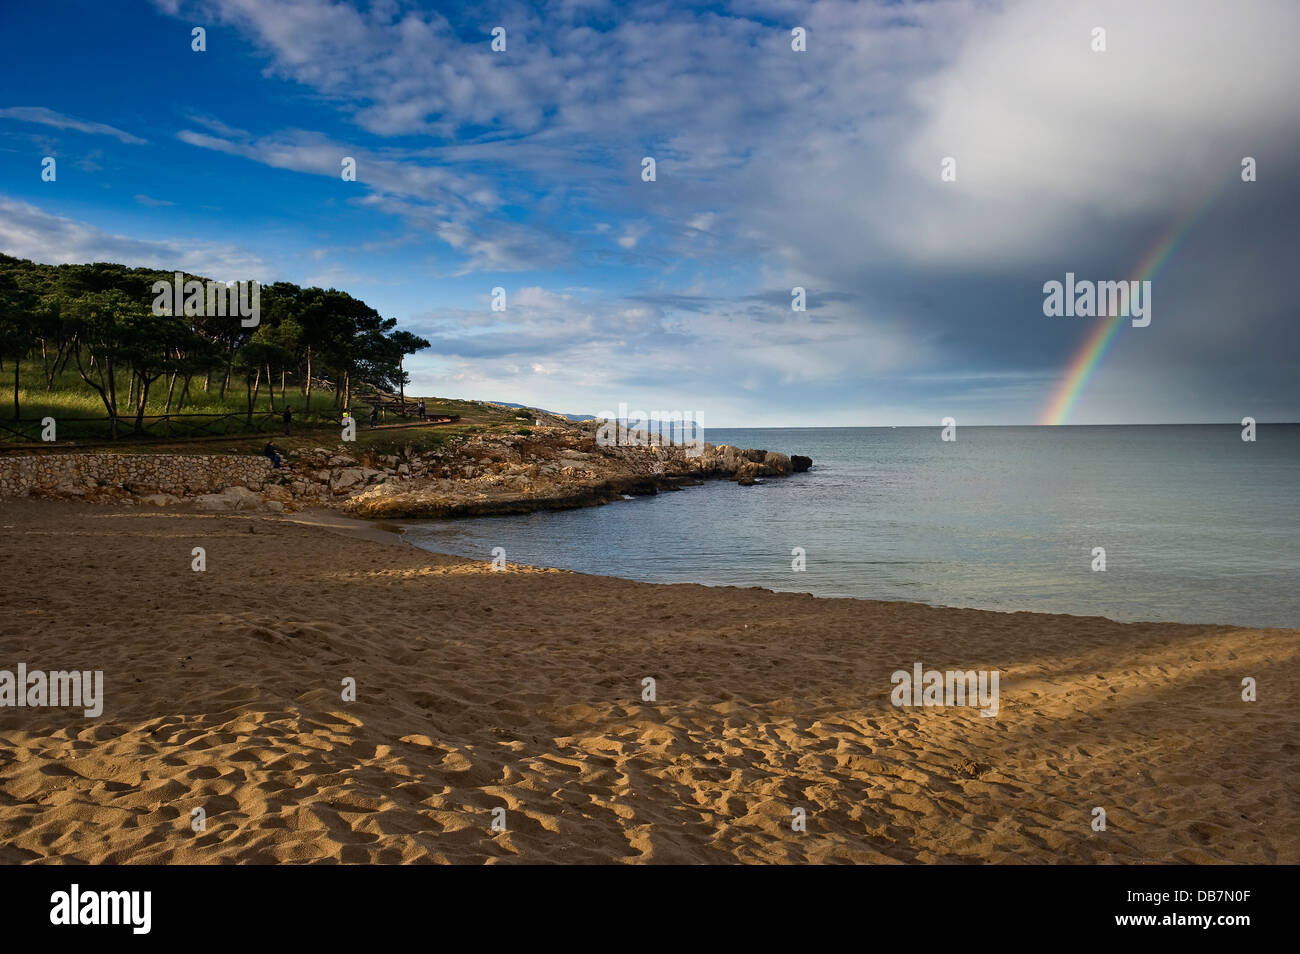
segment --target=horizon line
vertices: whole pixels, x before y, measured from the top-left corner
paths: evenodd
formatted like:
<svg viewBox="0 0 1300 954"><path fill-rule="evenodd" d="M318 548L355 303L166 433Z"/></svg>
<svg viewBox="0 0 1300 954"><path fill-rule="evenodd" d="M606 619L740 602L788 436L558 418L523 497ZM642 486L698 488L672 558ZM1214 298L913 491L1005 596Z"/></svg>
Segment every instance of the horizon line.
<svg viewBox="0 0 1300 954"><path fill-rule="evenodd" d="M1048 429L1061 428L1112 427L1183 427L1220 426L1243 427L1240 421L1204 421L1200 422L1124 422L1069 424L1023 423L1009 424L959 424L959 428L982 427L1030 427ZM943 428L943 423L930 424L892 425L886 424L864 425L737 425L724 424L703 426L705 433L710 429L844 429L848 428L867 429L922 429ZM1300 425L1300 421L1255 421L1256 426L1291 426Z"/></svg>

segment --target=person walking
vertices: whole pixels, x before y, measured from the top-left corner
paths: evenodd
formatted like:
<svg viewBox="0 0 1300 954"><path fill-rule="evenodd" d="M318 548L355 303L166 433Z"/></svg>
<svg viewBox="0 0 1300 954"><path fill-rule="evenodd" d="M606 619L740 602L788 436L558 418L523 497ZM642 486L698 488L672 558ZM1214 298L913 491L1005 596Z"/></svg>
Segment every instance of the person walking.
<svg viewBox="0 0 1300 954"><path fill-rule="evenodd" d="M418 403L418 415L420 420L422 421L426 420L426 407L424 399L422 397Z"/></svg>
<svg viewBox="0 0 1300 954"><path fill-rule="evenodd" d="M282 415L284 428L284 435L289 437L292 418L292 408L290 405L286 404Z"/></svg>
<svg viewBox="0 0 1300 954"><path fill-rule="evenodd" d="M370 422L371 429L378 427L379 417L379 409L377 405L371 405Z"/></svg>

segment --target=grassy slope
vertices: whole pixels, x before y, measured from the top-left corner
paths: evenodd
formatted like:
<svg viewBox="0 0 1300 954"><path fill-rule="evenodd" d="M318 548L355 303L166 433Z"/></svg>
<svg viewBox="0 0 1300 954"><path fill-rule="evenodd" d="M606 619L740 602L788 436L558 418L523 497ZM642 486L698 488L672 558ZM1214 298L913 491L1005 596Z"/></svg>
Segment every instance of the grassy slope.
<svg viewBox="0 0 1300 954"><path fill-rule="evenodd" d="M30 442L38 438L40 425L32 420L50 416L58 422L59 449L74 450L76 444L107 441L110 435L105 408L98 394L81 380L74 368L59 375L50 391L38 365L29 361L21 368L19 397L22 428ZM304 427L306 415L305 399L291 384L286 395L296 417L292 437L284 437L278 421L284 406L277 387L275 398L275 431L233 433L222 438L198 441L154 437L138 438L132 434L134 407L127 407L125 380L118 396L119 440L107 446L100 444L93 449L127 452L224 453L258 453L269 439L281 450L337 445L341 439L338 424ZM425 397L429 416L461 416L457 424L410 428L371 430L368 425L369 405L354 394L352 411L357 423L355 449L360 452L390 453L401 446L414 445L417 450L428 450L455 436L484 429L514 430L533 421L532 413L494 407L481 402ZM246 414L248 400L241 382L221 399L216 379L205 395L201 378L193 381L184 407L178 412L175 402L182 384L178 381L171 414ZM8 365L0 373L0 423L12 427L12 365ZM145 415L162 415L166 410L167 380L159 379L152 387ZM312 415L337 419L333 393L317 390L312 395ZM255 416L271 412L267 389L263 386L256 401ZM0 430L0 454L10 445L21 443L16 436ZM399 423L405 419L389 413L383 423ZM97 418L85 423L74 418Z"/></svg>

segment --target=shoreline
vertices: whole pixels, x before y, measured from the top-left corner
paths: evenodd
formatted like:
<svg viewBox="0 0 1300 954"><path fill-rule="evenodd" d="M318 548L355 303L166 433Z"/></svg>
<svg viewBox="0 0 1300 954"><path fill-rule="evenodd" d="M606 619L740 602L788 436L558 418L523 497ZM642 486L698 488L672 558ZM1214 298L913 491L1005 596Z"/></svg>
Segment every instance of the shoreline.
<svg viewBox="0 0 1300 954"><path fill-rule="evenodd" d="M458 434L424 447L428 434L416 435L387 454L374 447L295 447L282 455L269 441L261 454L228 454L52 452L42 457L0 455L0 499L75 499L168 506L189 500L206 510L288 512L324 508L371 519L387 520L511 514L596 507L631 495L655 495L715 480L730 480L749 487L765 478L805 472L813 466L810 457L721 445L654 443L612 424L610 436L593 421L541 426Z"/></svg>
<svg viewBox="0 0 1300 954"><path fill-rule="evenodd" d="M338 511L322 508L309 508L290 514L282 514L279 519L291 523L322 528L348 537L421 550L406 539L402 525L395 521L357 518L342 515Z"/></svg>
<svg viewBox="0 0 1300 954"><path fill-rule="evenodd" d="M615 574L596 573L552 565L510 561L508 565L552 572L570 573L582 576L617 580L649 586L702 586L712 589L746 591L758 591L780 595L805 596L818 600L844 600L857 602L922 606L933 609L991 613L1012 616L1020 614L1086 620L1099 620L1116 625L1169 625L1290 632L1300 633L1300 627L1270 626L1224 622L1194 622L1147 619L1123 620L1099 614L1087 614L1031 609L1001 609L933 603L916 600L894 600L860 596L817 594L806 590L780 589L760 585L746 586L740 584L666 580L646 580ZM359 535L366 525L380 525L394 538L390 542L437 556L477 563L489 562L441 550L428 549L406 539L405 528L411 524L398 520L380 520L344 518L355 524ZM447 517L443 518L421 518L433 522L474 518Z"/></svg>
<svg viewBox="0 0 1300 954"><path fill-rule="evenodd" d="M1024 609L997 609L937 604L914 600L891 600L868 597L817 594L804 590L784 590L763 586L689 581L643 580L615 574L601 574L546 564L507 562L508 567L532 571L560 573L657 587L698 586L716 590L749 591L810 598L820 601L844 600L872 604L899 605L1015 616L1025 614L1041 617L1059 617L1075 620L1097 620L1119 626L1142 625L1166 625L1196 627L1214 627L1233 630L1246 629L1300 634L1300 627L1261 626L1219 622L1192 622L1160 620L1120 620L1110 616ZM396 519L351 517L329 508L307 508L299 511L268 515L271 519L328 530L344 537L376 542L467 564L486 564L490 562L445 551L422 547L406 538L406 522ZM191 507L168 508L175 512L202 512ZM473 518L419 518L434 521Z"/></svg>
<svg viewBox="0 0 1300 954"><path fill-rule="evenodd" d="M103 670L106 702L98 720L60 709L0 708L0 729L12 755L0 764L0 862L626 862L1293 863L1300 860L1300 820L1291 808L1300 771L1300 632L945 608L685 583L664 585L513 564L507 570L418 548L367 521L11 500L0 505L0 569L11 583L0 639L0 667ZM972 708L891 705L891 673L914 666L1000 671L1000 709L989 719ZM1259 701L1241 700L1243 677L1259 679ZM192 808L206 809L207 832L189 830ZM192 546L206 547L206 571L191 570ZM1090 828L1096 806L1111 818L1106 833ZM793 809L806 810L807 831L791 830ZM492 831L493 809L506 810L506 831ZM341 698L342 679L356 679L356 699Z"/></svg>

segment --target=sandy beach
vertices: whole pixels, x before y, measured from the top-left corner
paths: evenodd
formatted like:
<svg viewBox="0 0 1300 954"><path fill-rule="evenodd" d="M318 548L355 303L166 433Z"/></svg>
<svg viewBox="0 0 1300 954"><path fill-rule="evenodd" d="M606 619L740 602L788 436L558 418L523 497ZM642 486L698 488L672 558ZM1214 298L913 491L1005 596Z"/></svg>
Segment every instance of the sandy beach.
<svg viewBox="0 0 1300 954"><path fill-rule="evenodd" d="M1296 789L1300 773L1300 631L1166 624L1119 624L1101 618L973 611L694 585L659 585L435 556L404 544L381 528L330 515L274 515L0 500L0 567L5 583L0 626L0 669L103 670L105 699L98 719L72 709L0 707L0 861L121 863L436 862L1296 863L1300 858ZM1000 671L1000 709L992 719L969 707L909 708L890 704L892 671L925 667ZM1258 701L1242 701L1242 678L1258 680ZM206 571L191 570L192 547L206 549ZM1093 831L1094 808L1106 809L1106 831ZM655 679L655 701L642 701L644 678ZM351 678L357 698L343 701L343 680Z"/></svg>

